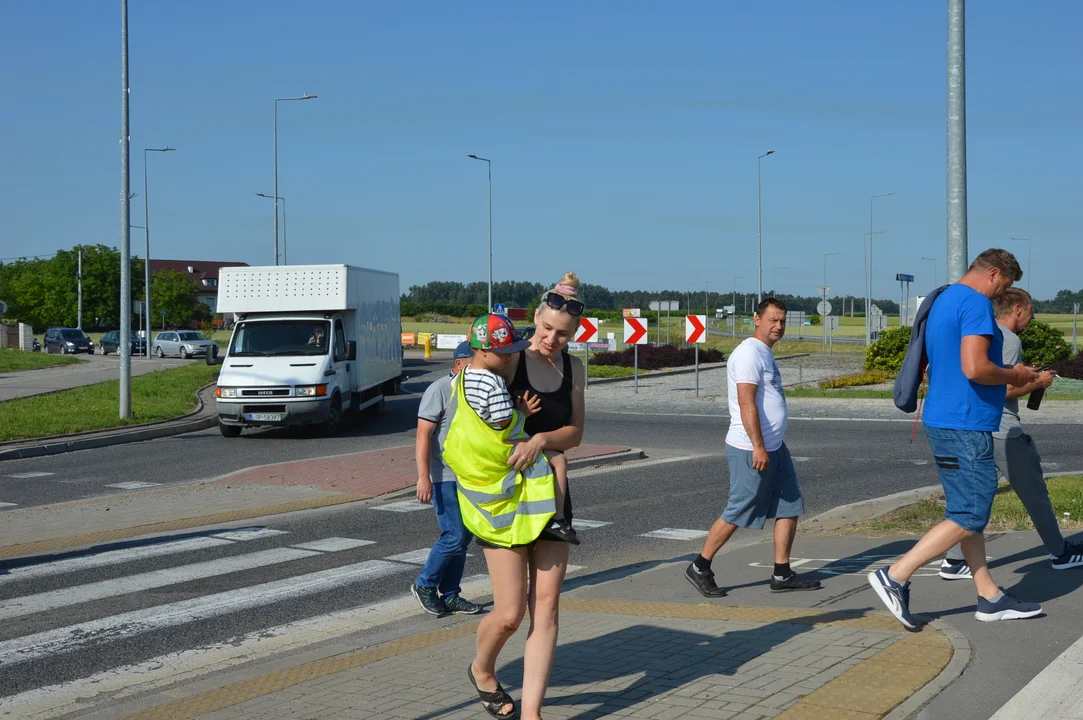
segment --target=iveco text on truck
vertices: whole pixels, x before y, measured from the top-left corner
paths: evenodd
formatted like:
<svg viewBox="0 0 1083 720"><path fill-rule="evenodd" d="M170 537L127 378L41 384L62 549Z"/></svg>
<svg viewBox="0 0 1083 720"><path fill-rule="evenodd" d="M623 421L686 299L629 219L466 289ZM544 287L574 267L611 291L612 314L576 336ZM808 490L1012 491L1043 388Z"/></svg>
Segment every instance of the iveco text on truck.
<svg viewBox="0 0 1083 720"><path fill-rule="evenodd" d="M216 402L220 430L225 437L239 437L244 427L312 425L328 435L336 434L344 413L381 406L385 395L395 393L402 370L399 280L398 274L343 265L315 265L307 266L229 267L220 270L218 312L233 313L236 322L217 383Z"/></svg>

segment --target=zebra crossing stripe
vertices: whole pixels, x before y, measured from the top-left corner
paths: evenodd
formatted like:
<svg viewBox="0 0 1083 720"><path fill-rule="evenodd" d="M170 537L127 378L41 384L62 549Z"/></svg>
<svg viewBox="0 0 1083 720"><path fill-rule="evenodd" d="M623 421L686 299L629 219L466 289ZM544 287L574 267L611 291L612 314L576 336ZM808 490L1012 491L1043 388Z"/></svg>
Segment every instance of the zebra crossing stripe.
<svg viewBox="0 0 1083 720"><path fill-rule="evenodd" d="M319 555L319 552L290 548L278 548L175 567L51 591L8 599L0 602L0 620L27 615L85 602L134 593L156 588L263 567Z"/></svg>
<svg viewBox="0 0 1083 720"><path fill-rule="evenodd" d="M0 508L10 507L14 507L18 505L15 503L4 502L0 502Z"/></svg>
<svg viewBox="0 0 1083 720"><path fill-rule="evenodd" d="M125 639L156 630L172 627L317 593L360 582L378 579L408 570L409 566L377 560L372 560L359 563L140 610L133 611L0 642L0 668Z"/></svg>

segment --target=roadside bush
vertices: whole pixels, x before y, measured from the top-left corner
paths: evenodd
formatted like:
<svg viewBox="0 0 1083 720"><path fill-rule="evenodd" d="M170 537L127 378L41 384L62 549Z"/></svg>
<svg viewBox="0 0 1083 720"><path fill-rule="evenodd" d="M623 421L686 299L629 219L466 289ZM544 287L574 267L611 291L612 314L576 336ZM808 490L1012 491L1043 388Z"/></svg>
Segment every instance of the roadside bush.
<svg viewBox="0 0 1083 720"><path fill-rule="evenodd" d="M591 379L598 378L611 378L632 377L634 373L634 368L609 365L598 365L592 362L589 367L589 376Z"/></svg>
<svg viewBox="0 0 1083 720"><path fill-rule="evenodd" d="M671 344L657 346L643 345L639 347L639 368L646 370L691 366L695 364L695 348L680 348ZM619 352L603 352L592 356L592 371L595 364L630 368L634 366L635 352L633 346ZM723 351L711 349L701 349L699 355L700 363L712 363L723 362L725 358Z"/></svg>
<svg viewBox="0 0 1083 720"><path fill-rule="evenodd" d="M1059 376L1072 379L1083 380L1083 350L1073 357L1067 358L1057 363L1054 369Z"/></svg>
<svg viewBox="0 0 1083 720"><path fill-rule="evenodd" d="M896 373L884 370L868 370L863 372L845 375L820 382L819 387L823 389L832 389L873 385L890 381L895 377Z"/></svg>
<svg viewBox="0 0 1083 720"><path fill-rule="evenodd" d="M874 342L866 349L864 366L864 370L883 370L896 374L900 371L905 357L911 334L911 328L906 326L892 328L882 331L878 340Z"/></svg>
<svg viewBox="0 0 1083 720"><path fill-rule="evenodd" d="M1019 336L1022 343L1023 352L1022 359L1023 363L1034 366L1053 366L1069 358L1072 351L1062 332L1041 321L1033 320L1026 329Z"/></svg>

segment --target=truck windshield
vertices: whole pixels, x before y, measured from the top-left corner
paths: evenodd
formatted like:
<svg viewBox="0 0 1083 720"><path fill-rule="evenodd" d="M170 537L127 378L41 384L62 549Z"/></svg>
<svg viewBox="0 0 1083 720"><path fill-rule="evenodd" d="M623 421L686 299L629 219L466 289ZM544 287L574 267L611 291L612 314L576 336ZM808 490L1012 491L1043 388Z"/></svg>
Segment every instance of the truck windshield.
<svg viewBox="0 0 1083 720"><path fill-rule="evenodd" d="M283 321L255 321L239 323L234 332L229 354L234 356L327 355L329 346L330 326L328 321L312 320L285 320Z"/></svg>

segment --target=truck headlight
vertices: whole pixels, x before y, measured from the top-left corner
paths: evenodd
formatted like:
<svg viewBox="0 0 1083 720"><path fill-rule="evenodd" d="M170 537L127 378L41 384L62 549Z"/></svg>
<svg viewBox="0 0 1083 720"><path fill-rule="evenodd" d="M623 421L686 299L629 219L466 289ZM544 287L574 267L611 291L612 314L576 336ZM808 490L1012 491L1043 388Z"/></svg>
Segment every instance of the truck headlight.
<svg viewBox="0 0 1083 720"><path fill-rule="evenodd" d="M238 397L238 388L229 388L217 387L216 390L216 397L223 398L233 398Z"/></svg>
<svg viewBox="0 0 1083 720"><path fill-rule="evenodd" d="M298 396L310 397L325 396L327 391L327 385L321 384L322 385L306 386L297 386L295 389L295 395Z"/></svg>

